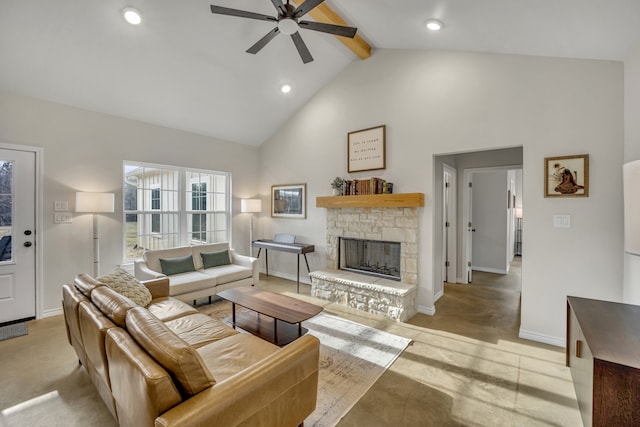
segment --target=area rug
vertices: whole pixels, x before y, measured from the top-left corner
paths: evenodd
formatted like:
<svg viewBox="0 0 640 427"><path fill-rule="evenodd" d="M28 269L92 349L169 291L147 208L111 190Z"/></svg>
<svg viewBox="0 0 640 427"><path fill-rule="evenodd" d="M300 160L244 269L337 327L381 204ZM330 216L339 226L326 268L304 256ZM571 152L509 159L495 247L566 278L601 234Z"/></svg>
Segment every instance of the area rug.
<svg viewBox="0 0 640 427"><path fill-rule="evenodd" d="M22 322L18 323L2 326L0 326L0 341L6 340L15 337L27 335L28 331L26 322Z"/></svg>
<svg viewBox="0 0 640 427"><path fill-rule="evenodd" d="M316 410L304 421L306 427L324 427L335 426L349 411L395 360L409 344L411 340L332 315L323 312L303 323L304 327L321 341L320 352L318 393ZM225 301L219 301L212 304L198 307L199 311L212 317L220 319L230 324L231 304Z"/></svg>
<svg viewBox="0 0 640 427"><path fill-rule="evenodd" d="M317 337L321 343L318 394L316 410L305 421L305 426L323 427L336 425L349 411L410 343L408 339L325 313L321 313L310 320L303 322L303 326L309 329L308 333Z"/></svg>

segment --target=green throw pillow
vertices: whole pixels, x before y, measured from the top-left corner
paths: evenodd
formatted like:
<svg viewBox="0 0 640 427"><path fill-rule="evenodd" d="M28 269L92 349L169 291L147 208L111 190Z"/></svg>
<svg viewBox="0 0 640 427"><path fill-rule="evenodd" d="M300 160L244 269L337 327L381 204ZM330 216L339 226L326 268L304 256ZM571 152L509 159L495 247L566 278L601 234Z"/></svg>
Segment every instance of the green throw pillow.
<svg viewBox="0 0 640 427"><path fill-rule="evenodd" d="M203 261L203 265L205 269L219 266L231 264L228 250L224 250L224 251L204 253L201 253L202 261Z"/></svg>
<svg viewBox="0 0 640 427"><path fill-rule="evenodd" d="M172 258L161 258L159 259L161 266L162 273L166 275L173 275L186 272L195 271L192 255L188 255L188 256Z"/></svg>

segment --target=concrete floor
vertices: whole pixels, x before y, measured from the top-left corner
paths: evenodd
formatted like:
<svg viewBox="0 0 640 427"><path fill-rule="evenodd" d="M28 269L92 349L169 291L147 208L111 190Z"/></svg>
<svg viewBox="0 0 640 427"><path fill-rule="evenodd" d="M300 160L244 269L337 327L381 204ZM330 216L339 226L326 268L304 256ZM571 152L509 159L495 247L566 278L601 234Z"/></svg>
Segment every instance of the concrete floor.
<svg viewBox="0 0 640 427"><path fill-rule="evenodd" d="M519 265L516 261L509 276L475 272L473 285L445 284L445 294L436 304L436 316L419 314L406 323L397 323L335 304L316 300L327 312L412 339L412 343L342 420L338 426L582 426L568 368L564 367L564 349L518 339L520 290ZM79 367L73 350L66 340L62 316L29 322L29 335L0 342L0 426L115 426L114 421L96 393L84 369ZM261 287L283 293L295 293L295 282L271 277L261 277ZM301 295L309 294L310 286L301 285Z"/></svg>

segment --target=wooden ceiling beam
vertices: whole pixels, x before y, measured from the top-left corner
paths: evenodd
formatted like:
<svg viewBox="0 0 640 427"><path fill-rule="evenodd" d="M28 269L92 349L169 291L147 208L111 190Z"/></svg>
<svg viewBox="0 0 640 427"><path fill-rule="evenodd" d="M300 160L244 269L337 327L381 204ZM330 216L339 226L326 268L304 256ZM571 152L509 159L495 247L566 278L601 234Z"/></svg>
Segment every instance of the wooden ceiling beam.
<svg viewBox="0 0 640 427"><path fill-rule="evenodd" d="M345 26L351 26L344 21L339 15L324 2L323 2L306 14L312 17L315 21L319 22ZM353 39L348 37L334 36L362 60L369 58L371 55L371 46L357 33ZM305 2L303 0L298 0L294 2L299 5Z"/></svg>

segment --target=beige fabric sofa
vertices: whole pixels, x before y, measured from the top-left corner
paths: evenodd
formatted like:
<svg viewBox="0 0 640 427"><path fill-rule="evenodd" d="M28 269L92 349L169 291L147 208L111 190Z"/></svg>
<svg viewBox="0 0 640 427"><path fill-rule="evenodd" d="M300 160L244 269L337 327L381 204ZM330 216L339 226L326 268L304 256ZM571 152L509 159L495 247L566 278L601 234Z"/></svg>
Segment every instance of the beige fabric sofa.
<svg viewBox="0 0 640 427"><path fill-rule="evenodd" d="M246 333L240 333L222 322L200 313L187 304L169 296L169 279L163 278L144 283L154 298L145 309L89 276L78 274L73 285L63 285L63 306L68 338L105 404L120 426L274 426L283 427L300 425L315 408L317 392L319 349L319 341L311 335L306 335L281 348Z"/></svg>
<svg viewBox="0 0 640 427"><path fill-rule="evenodd" d="M257 258L250 257L237 254L235 250L229 248L228 242L211 244L179 247L169 249L153 250L145 250L143 258L134 261L134 274L140 281L169 277L170 295L183 301L192 301L199 298L212 296L223 290L240 286L251 286L259 284L259 267ZM185 257L185 256L192 255L195 271L181 273L168 276L162 273L161 259ZM201 254L228 250L231 264L204 269Z"/></svg>

